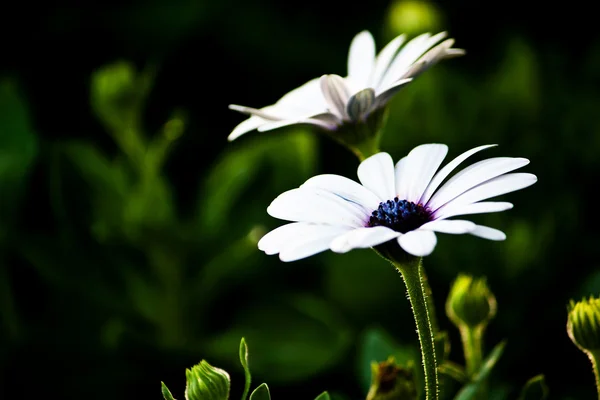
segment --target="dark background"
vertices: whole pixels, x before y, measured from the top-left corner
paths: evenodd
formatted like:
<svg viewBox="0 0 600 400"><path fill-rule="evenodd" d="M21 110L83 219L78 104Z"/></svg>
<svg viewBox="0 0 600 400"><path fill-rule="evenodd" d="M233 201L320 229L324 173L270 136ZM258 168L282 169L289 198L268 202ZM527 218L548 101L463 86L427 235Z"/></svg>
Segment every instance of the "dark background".
<svg viewBox="0 0 600 400"><path fill-rule="evenodd" d="M353 35L366 28L374 34L378 51L402 29L412 33L447 30L468 55L439 64L394 97L382 148L397 159L420 143L441 142L450 145L449 159L480 144L499 143L483 156L522 156L532 161L525 169L540 179L532 188L505 196L516 208L497 215L477 216L474 220L506 231L508 239L500 243L462 236L441 235L436 252L425 260L442 326L451 333L453 361L462 362L458 333L442 312L451 280L461 271L486 276L500 306L487 332L487 349L505 337L509 343L491 378L494 398L515 398L521 385L534 374L545 374L553 399L581 399L594 397L593 375L586 357L571 344L565 331L567 301L600 292L595 198L600 154L600 40L593 11L575 4L484 3L472 1L427 3L413 17L398 21L397 13L414 6L407 2L316 2L155 0L99 3L65 1L7 6L1 20L0 95L0 397L10 399L55 396L65 398L160 398L160 380L167 384L176 398L183 398L186 369L204 358L233 375L233 399L241 392L242 372L236 357L240 337L247 337L255 385L266 380L274 398L313 398L325 389L353 399L364 398L368 384L368 353L382 330L400 347L415 345L414 326L401 281L387 264L367 250L341 255L326 253L287 265L256 250L256 239L280 223L264 212L271 199L318 173L337 173L355 179L358 162L353 155L323 136L297 128L266 133L252 132L229 144L226 136L244 117L226 108L231 102L261 108L313 77L326 73L346 74L347 50ZM126 132L111 117L122 115L140 119L135 132ZM110 83L103 93L93 75ZM154 75L141 79L145 67L154 67ZM147 97L141 96L143 82L151 83ZM152 158L150 148L169 154Z"/></svg>

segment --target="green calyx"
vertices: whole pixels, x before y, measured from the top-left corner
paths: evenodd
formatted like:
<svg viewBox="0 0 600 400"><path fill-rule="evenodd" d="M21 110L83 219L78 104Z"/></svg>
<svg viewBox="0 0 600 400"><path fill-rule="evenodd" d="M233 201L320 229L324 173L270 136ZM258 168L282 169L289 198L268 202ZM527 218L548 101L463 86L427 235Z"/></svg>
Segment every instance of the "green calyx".
<svg viewBox="0 0 600 400"><path fill-rule="evenodd" d="M371 363L372 377L371 386L367 395L367 400L402 400L417 399L416 383L412 368L406 368L396 364L394 359L391 356L388 360L379 363L375 362Z"/></svg>
<svg viewBox="0 0 600 400"><path fill-rule="evenodd" d="M373 110L363 117L345 123L337 128L336 130L327 132L329 136L352 151L361 161L379 152L379 145L382 128L387 117L387 106ZM352 110L352 103L347 107ZM361 111L354 111L358 114Z"/></svg>
<svg viewBox="0 0 600 400"><path fill-rule="evenodd" d="M186 380L187 382L185 394L186 400L227 400L229 396L230 384L230 378L228 373L221 369L212 366L203 359L201 362L190 369L186 369Z"/></svg>
<svg viewBox="0 0 600 400"><path fill-rule="evenodd" d="M488 287L485 278L474 278L468 275L460 274L452 285L446 304L446 311L449 318L457 327L466 326L470 328L475 328L480 326L484 326L495 316L497 307L495 297Z"/></svg>
<svg viewBox="0 0 600 400"><path fill-rule="evenodd" d="M600 298L590 297L577 302L571 301L568 307L568 311L567 332L574 344L584 351L595 352L600 352Z"/></svg>

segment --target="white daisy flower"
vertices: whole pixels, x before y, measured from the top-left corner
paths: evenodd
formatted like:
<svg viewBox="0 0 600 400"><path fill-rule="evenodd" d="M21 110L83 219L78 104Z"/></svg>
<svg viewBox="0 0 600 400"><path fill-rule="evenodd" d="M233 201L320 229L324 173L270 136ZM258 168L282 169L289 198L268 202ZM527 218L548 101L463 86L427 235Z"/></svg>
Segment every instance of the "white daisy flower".
<svg viewBox="0 0 600 400"><path fill-rule="evenodd" d="M536 175L528 173L508 173L529 164L529 160L523 158L499 157L487 159L468 166L445 181L451 172L471 155L495 145L480 146L464 153L437 171L449 150L444 144L425 144L415 148L394 166L391 156L384 152L373 155L362 162L358 168L359 183L341 176L328 174L312 177L298 188L283 193L270 204L267 211L272 217L294 222L275 229L264 236L258 243L258 248L268 254L279 254L281 261L292 261L305 258L328 249L338 253L344 253L357 248L366 248L389 244L399 251L397 244L407 253L414 256L427 256L432 252L437 242L436 233L462 234L467 233L491 240L505 240L505 233L493 228L477 225L471 221L449 218L463 215L504 211L513 207L512 203L483 201L494 197L530 186L537 181Z"/></svg>
<svg viewBox="0 0 600 400"><path fill-rule="evenodd" d="M367 30L356 35L351 44L348 59L348 76L326 75L314 79L286 94L274 104L260 109L231 104L229 108L252 116L235 127L227 139L231 141L252 130L265 131L296 124L310 124L329 131L337 130L341 126L348 123L364 122L375 111L382 109L403 86L432 65L443 59L464 55L464 50L450 47L454 44L454 39L448 39L438 43L448 35L444 31L433 36L427 32L405 43L406 35L400 35L394 39L376 56L374 39Z"/></svg>

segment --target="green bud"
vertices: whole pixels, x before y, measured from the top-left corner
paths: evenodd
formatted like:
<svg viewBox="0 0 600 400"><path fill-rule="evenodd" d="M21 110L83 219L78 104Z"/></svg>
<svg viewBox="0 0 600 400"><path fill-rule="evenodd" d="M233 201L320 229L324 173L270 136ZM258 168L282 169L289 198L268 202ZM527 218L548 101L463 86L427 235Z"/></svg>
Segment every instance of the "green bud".
<svg viewBox="0 0 600 400"><path fill-rule="evenodd" d="M390 33L394 36L404 33L411 35L419 34L423 32L434 31L439 30L442 23L442 14L433 2L421 0L396 0L390 7L388 14L388 24Z"/></svg>
<svg viewBox="0 0 600 400"><path fill-rule="evenodd" d="M415 378L412 367L405 368L397 364L391 356L388 360L379 363L375 362L371 363L372 375L372 379L370 388L366 400L410 400L417 399L417 394Z"/></svg>
<svg viewBox="0 0 600 400"><path fill-rule="evenodd" d="M451 288L446 304L446 311L449 318L457 327L466 326L470 328L475 328L480 326L484 326L495 316L496 310L496 300L492 292L490 291L484 278L480 278L476 279L468 275L460 274L454 282Z"/></svg>
<svg viewBox="0 0 600 400"><path fill-rule="evenodd" d="M191 369L186 369L186 380L187 382L185 394L186 400L227 400L229 395L230 385L230 378L228 373L221 369L212 366L204 360Z"/></svg>
<svg viewBox="0 0 600 400"><path fill-rule="evenodd" d="M585 352L600 352L600 298L594 298L590 296L589 300L584 299L578 302L571 300L568 309L567 333L575 345Z"/></svg>

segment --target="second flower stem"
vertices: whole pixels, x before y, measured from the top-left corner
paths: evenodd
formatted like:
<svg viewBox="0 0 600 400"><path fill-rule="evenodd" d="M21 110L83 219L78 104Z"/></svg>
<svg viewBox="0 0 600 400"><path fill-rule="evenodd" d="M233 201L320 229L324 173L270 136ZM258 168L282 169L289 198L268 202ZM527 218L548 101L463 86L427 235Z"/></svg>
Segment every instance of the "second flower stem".
<svg viewBox="0 0 600 400"><path fill-rule="evenodd" d="M420 258L401 264L395 262L394 265L401 274L406 285L408 294L416 324L424 370L426 399L429 400L437 400L439 383L438 378L437 364L434 338L429 314L425 288L421 273L422 267L422 259Z"/></svg>
<svg viewBox="0 0 600 400"><path fill-rule="evenodd" d="M588 351L587 353L590 360L592 362L593 370L595 377L596 387L598 394L598 399L600 400L600 364L599 366L600 360L600 351Z"/></svg>

